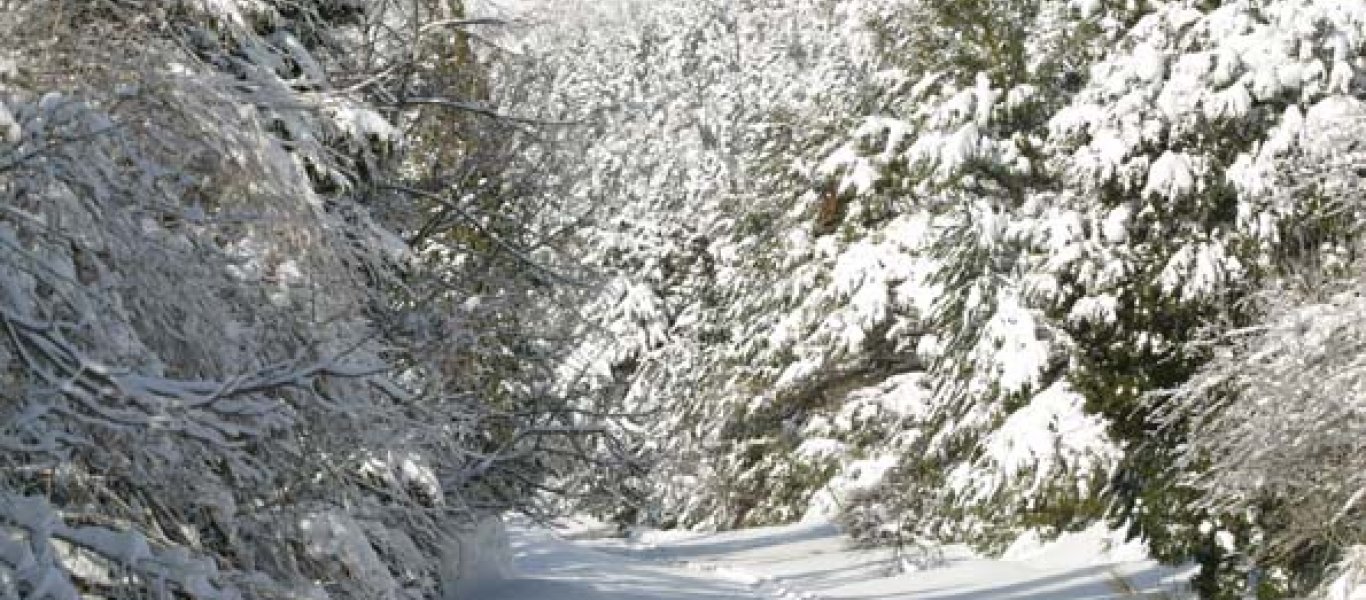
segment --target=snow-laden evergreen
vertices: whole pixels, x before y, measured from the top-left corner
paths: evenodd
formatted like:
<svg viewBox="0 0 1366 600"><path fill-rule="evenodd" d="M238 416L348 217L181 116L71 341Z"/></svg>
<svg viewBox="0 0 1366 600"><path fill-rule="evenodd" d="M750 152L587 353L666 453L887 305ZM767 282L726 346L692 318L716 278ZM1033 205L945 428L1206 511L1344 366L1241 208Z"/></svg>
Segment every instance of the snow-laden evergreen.
<svg viewBox="0 0 1366 600"><path fill-rule="evenodd" d="M1037 0L812 2L635 3L608 36L587 29L559 37L564 65L590 55L588 70L565 69L555 92L597 103L597 136L583 141L585 200L597 200L586 248L603 271L602 294L584 309L596 336L564 372L632 414L651 442L636 450L654 469L638 486L640 508L619 516L669 525L731 527L791 520L812 511L840 514L869 537L962 538L999 551L1026 530L1055 534L1104 519L1146 540L1159 558L1202 563L1201 593L1232 593L1249 583L1269 595L1307 589L1353 540L1312 536L1310 555L1294 558L1258 550L1264 532L1194 483L1211 466L1195 437L1219 436L1168 405L1169 392L1199 381L1219 332L1253 325L1267 314L1250 299L1292 272L1340 278L1354 256L1354 187L1329 173L1355 167L1343 158L1361 94L1362 3L1354 1L1076 2Z"/></svg>

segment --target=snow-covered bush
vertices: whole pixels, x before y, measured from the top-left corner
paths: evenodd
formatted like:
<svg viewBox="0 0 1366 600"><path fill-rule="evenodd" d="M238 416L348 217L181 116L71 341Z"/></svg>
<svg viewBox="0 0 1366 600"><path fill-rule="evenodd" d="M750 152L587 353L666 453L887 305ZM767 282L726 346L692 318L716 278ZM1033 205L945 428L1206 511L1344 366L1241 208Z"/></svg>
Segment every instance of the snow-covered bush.
<svg viewBox="0 0 1366 600"><path fill-rule="evenodd" d="M1355 242L1342 242L1311 255L1296 270L1248 299L1249 311L1256 315L1252 325L1215 333L1214 338L1197 342L1210 348L1213 357L1183 386L1157 397L1170 426L1184 427L1191 432L1180 462L1186 485L1198 491L1200 504L1213 516L1215 535L1244 537L1222 548L1227 561L1268 574L1265 588L1305 592L1318 582L1335 557L1342 556L1344 576L1349 578L1357 547L1366 539L1362 501L1366 496L1366 434L1366 406L1360 383L1362 273ZM1279 195L1311 192L1358 237L1363 216L1359 202L1361 155L1355 146L1365 117L1360 101L1344 99L1332 103L1331 117L1305 129L1303 139L1312 140L1292 166L1274 175Z"/></svg>
<svg viewBox="0 0 1366 600"><path fill-rule="evenodd" d="M520 148L511 132L528 126L489 116L459 1L394 3L359 0L181 0L145 3L73 3L38 1L0 3L0 347L0 596L32 598L119 597L267 598L290 597L418 598L440 594L443 549L455 534L490 513L525 504L552 470L565 469L576 454L573 440L599 431L545 392L555 329L537 321L548 286L526 248L543 233L528 211L502 214L516 197L535 193L522 162L494 171L491 162Z"/></svg>
<svg viewBox="0 0 1366 600"><path fill-rule="evenodd" d="M1360 389L1360 333L1361 289L1359 283L1326 295L1322 288L1307 294L1282 291L1274 295L1275 306L1266 325L1235 333L1177 398L1190 413L1192 484L1213 514L1247 519L1253 529L1246 534L1256 537L1228 550L1232 558L1267 568L1292 568L1312 575L1326 567L1323 559L1366 539L1362 500L1366 492L1366 401Z"/></svg>

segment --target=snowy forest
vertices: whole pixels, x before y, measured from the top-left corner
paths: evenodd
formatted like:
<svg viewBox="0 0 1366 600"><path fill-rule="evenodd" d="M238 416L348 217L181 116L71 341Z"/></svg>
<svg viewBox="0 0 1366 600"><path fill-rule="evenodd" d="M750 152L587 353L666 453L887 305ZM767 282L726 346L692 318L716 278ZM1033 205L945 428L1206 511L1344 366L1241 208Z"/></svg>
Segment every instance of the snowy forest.
<svg viewBox="0 0 1366 600"><path fill-rule="evenodd" d="M479 599L460 590L506 539L501 520L590 516L620 529L725 532L811 521L833 523L851 546L913 552L958 543L987 558L1099 526L1162 564L1190 566L1187 594L1204 599L1366 599L1366 40L1366 0L0 0L0 599Z"/></svg>

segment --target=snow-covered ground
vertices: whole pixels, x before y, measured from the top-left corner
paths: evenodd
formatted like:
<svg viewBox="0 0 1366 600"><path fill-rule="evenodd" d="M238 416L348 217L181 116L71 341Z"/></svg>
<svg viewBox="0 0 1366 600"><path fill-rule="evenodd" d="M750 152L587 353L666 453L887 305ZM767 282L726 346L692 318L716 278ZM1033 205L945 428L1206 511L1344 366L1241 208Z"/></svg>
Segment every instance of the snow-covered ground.
<svg viewBox="0 0 1366 600"><path fill-rule="evenodd" d="M742 582L721 578L679 566L664 564L644 556L628 556L595 548L591 544L571 541L550 530L515 524L509 528L514 564L513 576L505 579L490 579L459 589L452 600L758 600L768 598Z"/></svg>
<svg viewBox="0 0 1366 600"><path fill-rule="evenodd" d="M811 600L831 599L886 600L900 599L969 600L1040 598L1054 600L1093 600L1117 598L1184 598L1184 574L1144 559L1139 546L1123 544L1099 528L1067 536L1047 544L1020 541L1001 559L983 559L960 547L944 547L940 563L921 567L894 559L888 549L855 549L831 524L809 523L712 534L646 531L626 539L596 536L593 529L579 522L555 531L524 526L511 527L517 577L488 583L459 597L483 600L696 600L721 598Z"/></svg>

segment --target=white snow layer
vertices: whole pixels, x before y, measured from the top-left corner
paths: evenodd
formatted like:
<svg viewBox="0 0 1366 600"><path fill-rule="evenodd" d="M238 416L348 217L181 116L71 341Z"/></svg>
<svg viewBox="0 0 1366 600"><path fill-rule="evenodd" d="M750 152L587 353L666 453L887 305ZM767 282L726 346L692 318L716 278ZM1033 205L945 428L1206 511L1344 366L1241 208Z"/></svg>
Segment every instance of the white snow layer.
<svg viewBox="0 0 1366 600"><path fill-rule="evenodd" d="M749 582L735 580L713 572L698 572L674 565L662 564L643 557L614 554L565 540L548 530L522 524L511 529L511 544L517 571L506 578L488 579L459 589L444 600L757 600L766 596L756 593Z"/></svg>
<svg viewBox="0 0 1366 600"><path fill-rule="evenodd" d="M1042 487L1055 478L1058 470L1070 472L1077 485L1084 485L1091 476L1111 470L1120 457L1120 451L1108 437L1104 420L1083 410L1084 399L1063 382L1051 386L1033 397L1029 404L1011 414L1004 423L983 441L983 457L975 464L964 464L950 474L949 483L959 494L987 499L1015 480L1028 489L1027 496L1035 497Z"/></svg>
<svg viewBox="0 0 1366 600"><path fill-rule="evenodd" d="M780 598L793 599L876 599L1003 600L1029 598L1071 600L1136 597L1189 597L1184 583L1191 570L1163 568L1145 557L1140 545L1125 543L1114 533L1097 527L1042 544L1035 538L1018 542L1007 559L986 559L960 546L913 550L857 548L830 523L818 522L717 533L644 531L622 538L585 539L602 528L572 528L575 543L549 531L524 525L511 529L519 574L508 580L490 583L465 598L484 600L672 600ZM917 550L943 555L937 566L908 572L907 554Z"/></svg>
<svg viewBox="0 0 1366 600"><path fill-rule="evenodd" d="M474 592L492 585L498 585L514 575L513 548L508 530L501 519L494 517L480 519L474 527L460 532L449 539L444 552L443 561L444 568L442 587L448 591L447 600L485 597Z"/></svg>

